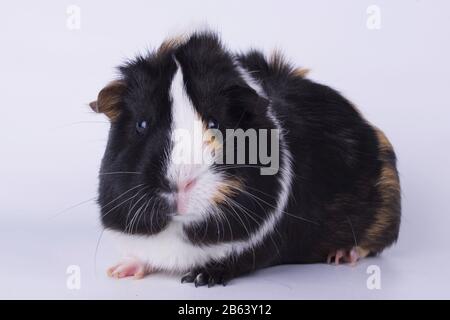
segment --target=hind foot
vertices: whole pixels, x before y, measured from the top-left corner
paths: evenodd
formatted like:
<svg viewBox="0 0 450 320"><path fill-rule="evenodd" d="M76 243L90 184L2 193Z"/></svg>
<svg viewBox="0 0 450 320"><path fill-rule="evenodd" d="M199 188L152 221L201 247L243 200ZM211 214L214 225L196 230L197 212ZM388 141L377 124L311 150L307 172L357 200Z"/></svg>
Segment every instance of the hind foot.
<svg viewBox="0 0 450 320"><path fill-rule="evenodd" d="M329 264L333 264L338 265L341 263L348 263L352 266L356 265L357 262L361 259L365 257L369 254L369 251L360 247L354 247L349 250L341 249L333 251L330 252L327 258L327 263Z"/></svg>

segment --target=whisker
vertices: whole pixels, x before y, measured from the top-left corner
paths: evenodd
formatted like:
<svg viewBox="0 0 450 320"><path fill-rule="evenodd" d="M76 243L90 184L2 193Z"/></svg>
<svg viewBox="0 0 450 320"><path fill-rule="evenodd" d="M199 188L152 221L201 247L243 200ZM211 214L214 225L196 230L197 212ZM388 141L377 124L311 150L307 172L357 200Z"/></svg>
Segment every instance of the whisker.
<svg viewBox="0 0 450 320"><path fill-rule="evenodd" d="M260 222L256 220L253 216L254 215L259 218L263 221L263 219L246 207L240 204L236 201L228 197L228 200L241 210L256 223L260 226ZM251 212L251 216L250 214Z"/></svg>
<svg viewBox="0 0 450 320"><path fill-rule="evenodd" d="M134 215L131 220L129 229L129 233L132 234L134 226L136 226L136 230L137 230L139 219L141 215L143 215L146 209L146 208L153 197L152 195L152 197L143 203L136 211ZM147 193L143 196L148 196L149 194Z"/></svg>
<svg viewBox="0 0 450 320"><path fill-rule="evenodd" d="M248 229L241 217L239 216L238 212L234 209L233 205L229 205L231 204L227 201L229 200L225 198L224 201L228 204L231 209L236 215L236 216L240 221L242 225L246 231L249 237L251 237L251 234Z"/></svg>
<svg viewBox="0 0 450 320"><path fill-rule="evenodd" d="M254 212L249 209L243 205L240 204L232 199L226 195L224 195L227 199L234 203L236 206L240 207L243 212L247 214L248 217L252 218L253 221L256 222L259 227L262 225L254 218L252 217L254 216L261 219L262 222L264 219L260 217ZM281 257L281 254L279 248L274 239L272 233L269 234L269 235L273 244L277 250L277 254ZM267 214L264 207L257 201L255 201L252 197L252 199L256 204L260 206L263 211ZM274 230L281 238L281 235L279 231L276 226L274 226Z"/></svg>
<svg viewBox="0 0 450 320"><path fill-rule="evenodd" d="M128 227L129 223L129 221L128 223L131 214L133 210L138 204L141 200L147 196L147 193L144 193L133 205L129 210L126 218L126 222L125 233ZM140 189L135 195L135 197L140 193L145 190L149 188L149 186L147 186L145 187ZM145 202L144 203L145 205ZM133 216L134 218L134 215ZM131 221L130 222L131 224Z"/></svg>
<svg viewBox="0 0 450 320"><path fill-rule="evenodd" d="M227 222L229 230L230 230L230 233L231 239L229 240L233 241L234 237L232 228L229 220L226 214L220 210L216 210L216 211L222 219L223 219ZM225 233L225 229L223 232ZM223 226L223 223L222 224Z"/></svg>
<svg viewBox="0 0 450 320"><path fill-rule="evenodd" d="M97 241L94 256L94 274L96 274L97 266L97 257L98 251L100 244L102 238L105 230L103 227L100 233L99 237Z"/></svg>
<svg viewBox="0 0 450 320"><path fill-rule="evenodd" d="M275 209L279 209L273 205L264 200L249 192L243 189L236 186L230 184L230 188L233 188L250 196L270 206ZM294 218L317 225L319 225L319 223L308 219L303 217L298 216L283 210L280 211L285 214Z"/></svg>
<svg viewBox="0 0 450 320"><path fill-rule="evenodd" d="M89 199L88 199L73 205L66 208L49 217L48 220L53 219L59 216L64 213L82 205L88 203L97 199L97 197L93 197Z"/></svg>
<svg viewBox="0 0 450 320"><path fill-rule="evenodd" d="M247 233L249 238L251 238L251 235L248 229L242 219L233 207L233 206L228 203L226 198L225 197L225 202L229 204L229 206L236 215L239 220L240 220L242 225L246 231ZM255 256L255 249L252 245L251 247L253 256ZM225 210L228 212L229 212L229 210Z"/></svg>
<svg viewBox="0 0 450 320"><path fill-rule="evenodd" d="M69 127L80 124L89 124L98 123L105 124L109 124L109 122L105 121L78 121L76 122L68 123L66 124L54 127L52 128L55 129L60 129Z"/></svg>
<svg viewBox="0 0 450 320"><path fill-rule="evenodd" d="M131 197L123 201L109 210L103 215L102 214L102 218L103 218L110 213L110 212L119 207L123 204L135 198L137 195L139 191L137 192Z"/></svg>
<svg viewBox="0 0 450 320"><path fill-rule="evenodd" d="M225 169L230 169L247 168L270 168L270 166L260 165L233 165L221 164L220 167L216 167L213 169L216 169L218 171L225 171Z"/></svg>
<svg viewBox="0 0 450 320"><path fill-rule="evenodd" d="M143 173L139 172L135 172L129 171L131 172L123 171L118 171L116 172L100 172L99 175L107 175L124 174L135 174L139 175Z"/></svg>
<svg viewBox="0 0 450 320"><path fill-rule="evenodd" d="M350 226L352 233L355 245L355 247L358 247L358 245L356 237L354 230L353 225L349 216L347 214L346 217Z"/></svg>
<svg viewBox="0 0 450 320"><path fill-rule="evenodd" d="M281 253L278 246L275 241L272 233L269 233L270 238L276 249L279 256L281 257ZM254 198L251 198L262 210L266 215L267 217L267 213L265 209L261 204L258 200L257 202ZM249 211L249 213L251 213L262 220L265 220L261 218L256 214L256 213L250 210L246 207L242 205L242 207L243 207ZM274 232L275 232L281 237L280 231L277 229L277 225L275 225L274 228ZM254 219L253 220L257 223L259 227L261 225Z"/></svg>
<svg viewBox="0 0 450 320"><path fill-rule="evenodd" d="M249 189L251 189L262 194L275 200L277 200L277 198L272 195L271 195L260 190L256 188L254 188L250 186L246 185L245 187Z"/></svg>
<svg viewBox="0 0 450 320"><path fill-rule="evenodd" d="M152 207L151 211L150 212L150 226L152 233L153 231L153 219L155 206L157 202L158 201L154 201Z"/></svg>
<svg viewBox="0 0 450 320"><path fill-rule="evenodd" d="M143 208L144 206L145 208L146 201L144 201L140 207L136 210L131 219L129 223L128 222L125 228L125 233L133 234L133 227L135 219L139 216L140 213ZM146 196L145 194L144 196Z"/></svg>
<svg viewBox="0 0 450 320"><path fill-rule="evenodd" d="M136 228L136 232L137 230L137 228L142 218L143 217L144 217L150 203L153 198L153 195L147 202L144 208L141 210L139 215L135 224ZM145 220L144 221L145 223Z"/></svg>
<svg viewBox="0 0 450 320"><path fill-rule="evenodd" d="M140 184L139 184L129 189L121 194L117 197L106 204L99 209L103 209L105 208L109 205L116 201L126 194L137 188L142 187L140 186L146 185L144 183Z"/></svg>

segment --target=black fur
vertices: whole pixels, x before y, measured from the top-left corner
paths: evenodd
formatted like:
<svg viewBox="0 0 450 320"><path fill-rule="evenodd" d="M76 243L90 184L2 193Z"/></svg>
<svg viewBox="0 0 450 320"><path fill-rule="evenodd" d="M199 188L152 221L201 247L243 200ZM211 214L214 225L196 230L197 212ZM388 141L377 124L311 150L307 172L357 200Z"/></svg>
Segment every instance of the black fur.
<svg viewBox="0 0 450 320"><path fill-rule="evenodd" d="M183 277L183 282L194 282L198 285L225 283L232 278L256 269L279 264L324 262L331 251L339 249L350 249L363 243L370 254L378 254L397 239L400 221L400 196L396 188L387 191L379 187L385 165L394 169L393 186L398 186L394 151L389 149L383 156L381 143L376 131L347 100L334 90L300 76L294 68L278 57L269 60L258 51L235 55L224 49L217 36L209 33L201 33L192 35L187 42L152 53L144 58L137 58L120 68L125 89L119 100L120 115L112 122L108 144L101 167L99 195L103 223L106 228L137 234L155 234L164 229L170 221L171 204L158 197L149 204L160 209L146 215L130 230L125 230L129 221L130 203L136 202L140 195L126 202L139 188L117 199L119 195L140 184L146 184L149 194L174 188L163 176L163 151L170 146L168 135L171 118L171 101L168 90L176 69L175 57L182 67L188 94L198 112L206 121L212 117L219 122L221 131L230 128L274 128L274 123L265 115L269 104L285 133L285 142L292 155L294 175L288 202L281 219L261 243L237 256L199 266ZM216 170L222 170L244 182L246 191L256 196L258 200L246 193L236 193L231 197L242 206L234 212L226 204L218 204L229 219L218 224L212 219L184 228L189 241L199 246L236 240L247 240L267 218L281 189L276 176L263 176L256 167L229 168L216 164ZM245 83L236 70L236 60L261 83L268 98L261 97ZM147 120L149 129L142 133L136 132L135 123L142 120ZM365 234L376 223L383 224L376 236ZM383 192L394 192L390 196Z"/></svg>

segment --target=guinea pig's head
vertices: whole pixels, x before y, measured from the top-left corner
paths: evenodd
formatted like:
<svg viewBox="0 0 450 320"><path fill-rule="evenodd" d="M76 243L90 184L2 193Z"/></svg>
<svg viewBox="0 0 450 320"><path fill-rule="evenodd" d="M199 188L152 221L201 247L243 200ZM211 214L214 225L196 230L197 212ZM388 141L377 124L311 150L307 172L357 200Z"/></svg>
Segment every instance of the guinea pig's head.
<svg viewBox="0 0 450 320"><path fill-rule="evenodd" d="M260 170L274 164L267 162L267 156L273 155L277 149L270 145L273 140L269 131L276 128L276 123L269 111L269 101L250 78L249 74L229 52L225 50L216 36L209 33L197 33L182 41L168 41L157 50L144 57L139 57L120 67L120 77L101 90L96 101L90 104L94 111L104 113L111 123L108 141L100 172L99 202L102 222L106 228L128 233L150 235L159 233L172 223L181 224L190 238L204 241L235 240L244 239L260 227L276 204L280 186L276 170L271 174ZM259 157L258 150L269 141L269 148L261 148L265 157Z"/></svg>

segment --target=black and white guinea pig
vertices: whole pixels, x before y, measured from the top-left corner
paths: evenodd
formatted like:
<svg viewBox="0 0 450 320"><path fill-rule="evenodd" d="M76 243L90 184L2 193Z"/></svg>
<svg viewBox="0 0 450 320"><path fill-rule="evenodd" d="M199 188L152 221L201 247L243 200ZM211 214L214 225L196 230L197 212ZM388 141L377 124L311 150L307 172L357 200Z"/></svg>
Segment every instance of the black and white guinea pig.
<svg viewBox="0 0 450 320"><path fill-rule="evenodd" d="M163 271L182 275L182 282L193 282L196 286L224 284L233 278L260 268L283 264L318 263L354 263L360 258L378 254L397 240L401 215L400 188L393 148L383 133L369 123L351 103L334 90L307 79L305 69L291 67L278 53L268 58L257 50L236 54L225 48L217 35L211 32L197 32L183 38L167 40L155 51L132 60L119 67L120 76L100 91L97 100L90 104L93 110L105 114L111 123L108 141L101 167L98 203L101 208L101 220L105 229L116 237L124 255L121 262L108 270L109 275L119 278L131 276L139 278L152 272ZM252 130L259 132L277 131L278 145L273 145L269 135L256 137L258 142L270 142L267 151L273 161L250 161L255 150L246 138L244 150L226 147L231 143L225 133L240 129L240 133ZM202 139L191 139L195 155L203 154L201 162L182 162L177 154L187 139L180 139L179 131L188 134L201 133ZM239 154L230 157L235 163L216 159L234 151L244 153L238 162ZM210 130L224 135L225 139L215 139Z"/></svg>

